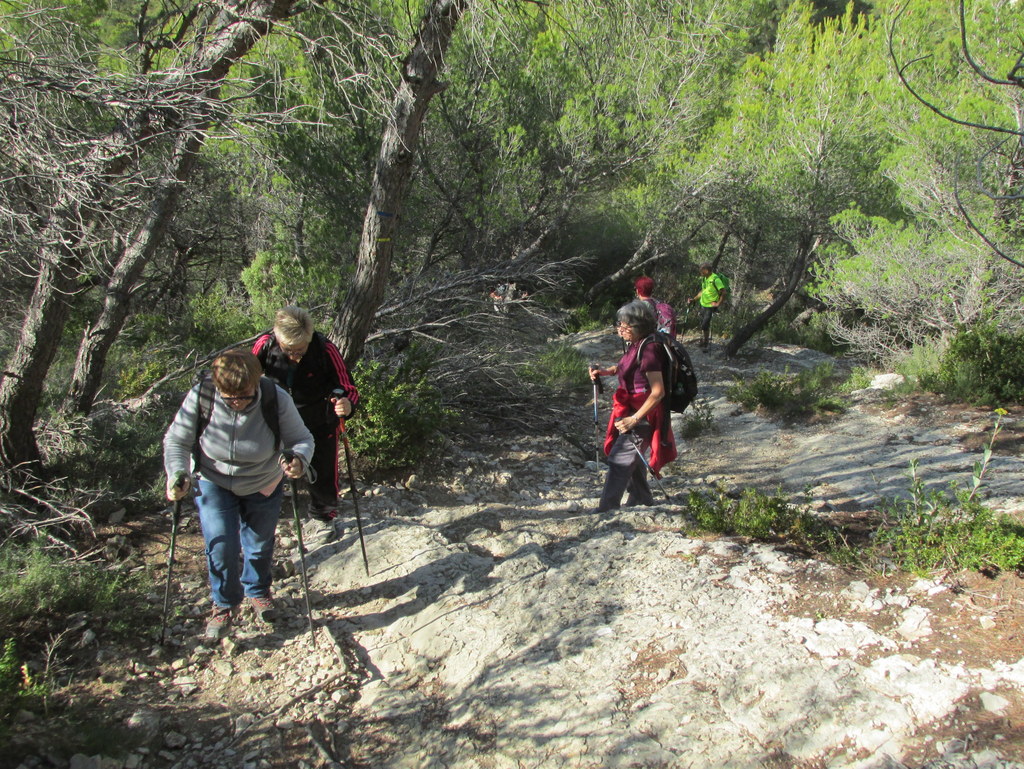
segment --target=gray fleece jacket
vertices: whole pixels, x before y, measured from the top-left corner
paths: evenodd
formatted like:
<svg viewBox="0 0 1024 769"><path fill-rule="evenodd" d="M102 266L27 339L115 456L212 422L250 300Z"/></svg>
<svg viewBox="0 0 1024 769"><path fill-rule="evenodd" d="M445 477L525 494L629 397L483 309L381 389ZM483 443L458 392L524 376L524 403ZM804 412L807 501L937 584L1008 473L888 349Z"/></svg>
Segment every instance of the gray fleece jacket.
<svg viewBox="0 0 1024 769"><path fill-rule="evenodd" d="M273 432L262 416L261 391L257 388L258 397L242 411L236 411L226 404L215 390L211 419L200 439L201 450L198 471L204 479L241 496L254 493L273 483L283 475L279 463L280 451L275 448ZM192 454L198 410L198 384L187 395L164 437L164 468L170 479L180 472L188 473L192 465ZM291 397L286 391L277 387L279 423L283 447L302 457L304 465L308 466L314 447L313 437L302 421Z"/></svg>

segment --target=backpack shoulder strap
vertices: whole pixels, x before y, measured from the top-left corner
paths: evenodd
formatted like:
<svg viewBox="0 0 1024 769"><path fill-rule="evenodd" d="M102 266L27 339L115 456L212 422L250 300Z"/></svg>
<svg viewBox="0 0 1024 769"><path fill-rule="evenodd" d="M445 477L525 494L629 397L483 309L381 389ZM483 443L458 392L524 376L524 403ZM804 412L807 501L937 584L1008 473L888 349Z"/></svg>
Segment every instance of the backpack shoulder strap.
<svg viewBox="0 0 1024 769"><path fill-rule="evenodd" d="M259 379L261 394L261 401L262 413L265 421L271 429L275 440L275 449L282 445L278 406L277 384L269 378L264 376Z"/></svg>
<svg viewBox="0 0 1024 769"><path fill-rule="evenodd" d="M204 374L200 381L197 400L197 410L195 434L192 453L193 457L194 468L198 469L201 450L200 441L202 435L210 421L214 405L214 384L209 374Z"/></svg>

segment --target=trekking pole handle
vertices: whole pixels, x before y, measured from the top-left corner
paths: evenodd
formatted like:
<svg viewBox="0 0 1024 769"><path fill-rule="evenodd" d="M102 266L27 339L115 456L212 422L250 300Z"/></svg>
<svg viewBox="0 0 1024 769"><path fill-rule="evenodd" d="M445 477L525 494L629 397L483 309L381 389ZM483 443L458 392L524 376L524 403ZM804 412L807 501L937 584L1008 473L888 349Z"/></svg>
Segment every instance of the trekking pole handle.
<svg viewBox="0 0 1024 769"><path fill-rule="evenodd" d="M335 404L339 401L347 398L345 391L340 388L335 388L330 395L331 402ZM345 420L346 418L339 415L339 419L341 423L341 430L344 431ZM350 410L348 416L351 416L353 407L350 400L349 405Z"/></svg>
<svg viewBox="0 0 1024 769"><path fill-rule="evenodd" d="M602 380L600 375L597 375L593 380L594 383L597 389L598 393L603 393L604 389ZM592 372L596 370L599 371L601 367L596 363L589 363L589 370Z"/></svg>

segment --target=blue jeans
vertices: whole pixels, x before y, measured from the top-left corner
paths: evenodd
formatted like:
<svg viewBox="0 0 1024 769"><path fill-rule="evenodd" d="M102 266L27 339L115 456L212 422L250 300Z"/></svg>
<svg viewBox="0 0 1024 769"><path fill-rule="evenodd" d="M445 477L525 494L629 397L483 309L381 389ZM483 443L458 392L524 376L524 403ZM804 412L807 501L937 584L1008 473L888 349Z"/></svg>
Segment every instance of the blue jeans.
<svg viewBox="0 0 1024 769"><path fill-rule="evenodd" d="M271 572L275 534L283 499L283 481L269 497L259 493L239 496L204 479L199 480L200 495L196 499L205 544L213 603L220 608L234 607L242 602L243 596L256 597L269 597L272 579Z"/></svg>
<svg viewBox="0 0 1024 769"><path fill-rule="evenodd" d="M602 494L596 512L603 512L620 507L623 493L628 490L627 506L641 505L649 506L655 504L647 479L647 469L628 433L619 435L615 440L608 456L608 472ZM637 425L632 431L640 441L640 450L646 453L650 447L653 435L653 427L645 421Z"/></svg>

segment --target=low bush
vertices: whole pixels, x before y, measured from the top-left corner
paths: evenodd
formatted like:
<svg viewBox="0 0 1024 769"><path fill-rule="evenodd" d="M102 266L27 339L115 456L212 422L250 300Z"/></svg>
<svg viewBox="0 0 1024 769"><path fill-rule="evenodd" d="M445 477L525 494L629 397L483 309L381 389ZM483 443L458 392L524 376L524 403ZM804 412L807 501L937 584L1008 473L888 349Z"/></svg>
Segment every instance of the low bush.
<svg viewBox="0 0 1024 769"><path fill-rule="evenodd" d="M47 549L47 541L41 538L25 545L9 541L0 548L0 638L33 638L47 635L56 628L62 628L68 615L87 611L95 625L103 625L116 634L138 628L138 608L143 605L141 578L112 571L102 565L86 561L64 559L60 554Z"/></svg>
<svg viewBox="0 0 1024 769"><path fill-rule="evenodd" d="M817 516L786 501L782 494L768 495L753 488L746 488L736 501L720 490L710 496L691 490L688 500L689 511L700 529L713 533L744 536L767 541L783 540L821 552L831 552L836 544L832 528Z"/></svg>
<svg viewBox="0 0 1024 769"><path fill-rule="evenodd" d="M351 444L360 459L375 470L391 469L413 466L433 453L442 437L441 429L455 414L443 405L441 392L430 379L431 358L421 351L413 349L398 367L390 368L379 361L360 361L352 375L360 392L358 419L352 421Z"/></svg>
<svg viewBox="0 0 1024 769"><path fill-rule="evenodd" d="M879 532L875 542L879 554L906 570L921 574L939 568L958 570L964 569L988 573L1021 570L1024 566L1024 527L1006 515L997 515L978 500L992 455L992 447L1000 431L1002 417L1008 412L997 408L991 439L985 447L982 459L975 462L969 488L953 483L945 490L927 490L916 461L911 463L909 496L905 499L889 500L883 507L886 523Z"/></svg>
<svg viewBox="0 0 1024 769"><path fill-rule="evenodd" d="M713 411L707 400L699 397L694 400L683 414L680 421L674 420L674 428L675 434L678 439L692 440L715 429Z"/></svg>
<svg viewBox="0 0 1024 769"><path fill-rule="evenodd" d="M950 398L978 405L995 406L1004 404L1024 402L1024 333L1000 330L994 323L984 323L960 330L952 340L941 357L936 370L922 374L919 381L922 387Z"/></svg>
<svg viewBox="0 0 1024 769"><path fill-rule="evenodd" d="M590 389L591 385L587 372L588 363L581 353L569 343L553 343L541 350L523 369L521 375L526 381L531 382L561 391L582 390Z"/></svg>
<svg viewBox="0 0 1024 769"><path fill-rule="evenodd" d="M831 363L823 363L811 369L803 370L795 375L762 371L750 380L737 380L727 389L727 396L749 410L762 408L776 415L791 419L817 415L835 414L845 410L845 405L837 395L839 383Z"/></svg>

